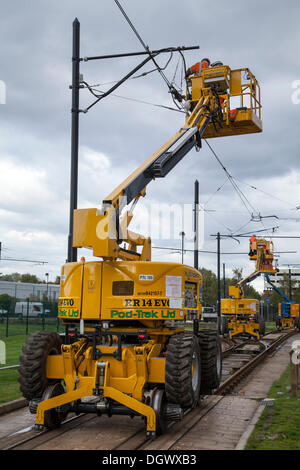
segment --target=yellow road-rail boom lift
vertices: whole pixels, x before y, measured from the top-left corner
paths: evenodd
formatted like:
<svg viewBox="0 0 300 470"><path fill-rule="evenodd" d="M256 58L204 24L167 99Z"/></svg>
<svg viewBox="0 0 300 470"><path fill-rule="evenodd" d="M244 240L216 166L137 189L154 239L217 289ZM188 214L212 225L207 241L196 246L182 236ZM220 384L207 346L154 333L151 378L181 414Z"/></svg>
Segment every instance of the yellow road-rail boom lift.
<svg viewBox="0 0 300 470"><path fill-rule="evenodd" d="M244 286L255 279L262 274L275 273L279 270L273 266L273 242L263 239L257 239L253 235L250 240L250 249L249 254L250 260L256 260L255 272L247 276L238 282L236 286L229 286L229 298L225 299L221 299L221 314L225 316L226 326L224 330L229 333L230 340L235 336L242 335L254 338L258 340L265 334L265 325L263 316L260 313L260 302L256 299L247 299L244 295Z"/></svg>
<svg viewBox="0 0 300 470"><path fill-rule="evenodd" d="M151 239L127 229L133 215L132 208L120 217L123 206L132 203L134 207L139 198L145 195L145 188L152 180L164 177L194 147L201 144L201 138L218 137L261 132L259 86L253 74L247 69L231 70L229 66L219 65L203 69L188 78L186 99L190 110L182 127L135 171L103 200L101 209L92 208L75 210L73 247L88 247L99 260L93 261L68 262L62 266L58 316L66 326L65 336L49 332L38 332L31 335L27 341L20 359L19 380L23 394L30 402L30 410L36 414L36 426L56 427L70 412L83 413L139 415L145 420L147 435L152 437L164 431L169 423L181 419L185 411L197 405L201 395L209 393L219 385L222 364L220 343L217 331L185 331L186 319L198 320L201 315L202 277L197 269L177 263L151 261ZM241 106L230 118L230 98L240 96ZM81 400L86 397L94 397L93 401ZM250 105L244 107L247 96ZM121 241L126 243L125 248L120 246Z"/></svg>
<svg viewBox="0 0 300 470"><path fill-rule="evenodd" d="M299 309L299 305L293 301L272 282L268 274L265 274L265 279L280 296L283 297L284 301L278 304L278 316L276 320L276 326L278 330L296 328L300 329Z"/></svg>

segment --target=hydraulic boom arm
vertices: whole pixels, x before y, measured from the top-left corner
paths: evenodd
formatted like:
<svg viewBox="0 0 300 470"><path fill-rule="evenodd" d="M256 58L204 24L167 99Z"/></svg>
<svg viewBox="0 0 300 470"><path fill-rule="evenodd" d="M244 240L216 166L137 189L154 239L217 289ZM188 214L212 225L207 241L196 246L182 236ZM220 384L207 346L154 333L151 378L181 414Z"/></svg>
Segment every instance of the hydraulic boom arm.
<svg viewBox="0 0 300 470"><path fill-rule="evenodd" d="M74 246L92 248L94 256L113 259L119 258L127 260L151 260L151 240L128 230L128 226L133 216L132 209L140 197L145 195L146 186L154 179L165 177L186 154L195 146L200 144L201 137L211 120L216 123L221 116L220 102L216 93L209 87L200 99L183 127L163 145L109 195L104 199L100 210L94 209L84 209L76 210L74 214ZM121 210L133 200L133 207L120 218ZM125 250L119 246L121 241L129 243L129 248ZM143 246L141 254L136 251L136 246Z"/></svg>
<svg viewBox="0 0 300 470"><path fill-rule="evenodd" d="M201 138L219 137L261 132L262 128L260 117L261 110L259 86L255 78L248 69L231 70L228 66L219 65L215 67L208 68L195 75L188 80L187 93L187 104L189 108L184 126L104 199L100 209L82 209L74 211L74 223L73 246L91 248L94 256L113 261L117 259L151 261L151 239L133 232L127 229L133 217L133 209L140 197L146 195L146 187L153 179L165 177L190 150L196 146L201 147ZM242 106L231 112L230 107L230 96L240 96ZM250 108L244 107L243 95L250 95ZM133 201L131 209L122 214L122 209ZM127 245L126 249L119 246L124 241ZM245 75L247 79L246 84L242 83ZM141 251L136 250L140 245Z"/></svg>
<svg viewBox="0 0 300 470"><path fill-rule="evenodd" d="M276 286L270 279L269 275L266 272L265 277L266 281L267 279L268 284L270 284L275 291L276 292L281 296L283 297L286 302L291 303L292 303L291 299L286 295L278 288Z"/></svg>

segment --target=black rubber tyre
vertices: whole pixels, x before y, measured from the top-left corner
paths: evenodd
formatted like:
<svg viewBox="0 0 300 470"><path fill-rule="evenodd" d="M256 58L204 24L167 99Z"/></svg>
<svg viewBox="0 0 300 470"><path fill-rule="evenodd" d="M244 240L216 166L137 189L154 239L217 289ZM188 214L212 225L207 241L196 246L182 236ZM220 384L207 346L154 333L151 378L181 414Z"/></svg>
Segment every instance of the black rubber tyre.
<svg viewBox="0 0 300 470"><path fill-rule="evenodd" d="M57 355L61 354L61 346L62 342L60 336L54 332L39 331L30 335L22 349L22 354L19 359L20 366L19 369L19 376L18 380L20 384L20 389L24 397L29 400L42 397L43 393L47 386L60 381L61 380L49 380L46 376L46 364L48 356L53 354Z"/></svg>
<svg viewBox="0 0 300 470"><path fill-rule="evenodd" d="M201 383L201 362L199 342L195 335L189 335L182 333L171 335L168 345L167 350L165 372L165 389L167 401L171 403L178 404L184 409L196 406L199 400Z"/></svg>
<svg viewBox="0 0 300 470"><path fill-rule="evenodd" d="M281 326L280 319L276 319L276 326L277 330L281 331L279 330L281 330Z"/></svg>
<svg viewBox="0 0 300 470"><path fill-rule="evenodd" d="M223 336L227 334L228 334L228 318L224 315L222 315L221 318L221 323L220 334Z"/></svg>
<svg viewBox="0 0 300 470"><path fill-rule="evenodd" d="M206 330L198 332L201 355L201 385L200 394L203 395L211 394L214 389L218 388L221 380L222 372L222 353L220 337L217 331L211 330Z"/></svg>

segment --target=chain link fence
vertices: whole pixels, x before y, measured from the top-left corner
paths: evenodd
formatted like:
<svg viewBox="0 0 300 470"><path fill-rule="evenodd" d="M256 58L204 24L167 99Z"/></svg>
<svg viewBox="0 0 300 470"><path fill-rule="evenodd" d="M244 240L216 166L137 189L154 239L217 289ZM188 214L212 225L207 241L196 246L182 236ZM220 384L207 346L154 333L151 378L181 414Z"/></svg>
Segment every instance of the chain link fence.
<svg viewBox="0 0 300 470"><path fill-rule="evenodd" d="M278 305L266 304L262 305L261 306L261 312L266 322L275 322L277 317L278 317Z"/></svg>
<svg viewBox="0 0 300 470"><path fill-rule="evenodd" d="M8 296L3 298L2 294L0 301L0 337L6 337L16 335L27 335L35 331L42 330L48 330L60 332L63 331L61 321L57 318L58 308L58 301L48 300L42 301L22 300Z"/></svg>

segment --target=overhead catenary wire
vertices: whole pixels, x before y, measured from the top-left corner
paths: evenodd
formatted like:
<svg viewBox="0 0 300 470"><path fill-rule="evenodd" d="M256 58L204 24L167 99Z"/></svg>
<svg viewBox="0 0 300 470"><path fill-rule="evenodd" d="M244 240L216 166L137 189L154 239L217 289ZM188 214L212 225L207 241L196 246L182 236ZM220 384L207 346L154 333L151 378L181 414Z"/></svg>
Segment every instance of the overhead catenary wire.
<svg viewBox="0 0 300 470"><path fill-rule="evenodd" d="M235 190L240 199L250 216L252 215L252 214L248 206L250 206L254 212L258 212L252 205L250 202L238 186L233 177L226 168L214 150L211 146L207 141L208 140L204 139L207 145L224 171Z"/></svg>
<svg viewBox="0 0 300 470"><path fill-rule="evenodd" d="M222 185L218 187L216 191L212 194L210 196L204 204L204 206L207 205L210 200L223 188L228 181L228 179L226 179L222 184Z"/></svg>
<svg viewBox="0 0 300 470"><path fill-rule="evenodd" d="M268 196L272 198L272 199L276 199L279 201L289 205L293 207L291 208L295 208L295 205L289 202L279 198L278 197L273 195L270 193L266 192L266 191L259 188L253 185L247 183L243 181L236 177L234 178L239 181L241 183L247 186Z"/></svg>
<svg viewBox="0 0 300 470"><path fill-rule="evenodd" d="M242 233L236 234L220 234L221 238L224 237L228 238L235 237L248 237L252 235L253 233L253 231L249 232L247 232L240 234ZM259 233L267 231L272 231L273 234L277 228L278 230L279 226L274 226L276 227L271 227L255 231L255 233ZM217 234L213 234L210 236L215 237L217 236ZM298 237L293 237L296 238L300 238L300 236ZM276 236L273 236L273 238L276 238ZM289 238L291 237L286 237Z"/></svg>
<svg viewBox="0 0 300 470"><path fill-rule="evenodd" d="M252 219L249 220L244 224L235 231L240 231L241 230L251 223L252 221Z"/></svg>
<svg viewBox="0 0 300 470"><path fill-rule="evenodd" d="M228 227L222 222L220 221L215 217L207 210L203 209L203 211L216 221L217 223L222 225L229 233L230 234L232 234L232 229Z"/></svg>
<svg viewBox="0 0 300 470"><path fill-rule="evenodd" d="M114 0L114 1L119 9L132 30L138 39L156 67L159 73L167 85L171 93L174 104L180 109L180 108L176 102L174 96L180 101L181 101L183 97L181 95L168 79L156 61L153 54L150 49L148 45L146 45L135 27L131 21L123 8L118 0Z"/></svg>
<svg viewBox="0 0 300 470"><path fill-rule="evenodd" d="M1 257L1 261L6 261L23 262L32 263L44 265L49 263L47 261L33 260L22 259L10 258L5 258Z"/></svg>
<svg viewBox="0 0 300 470"><path fill-rule="evenodd" d="M184 111L180 109L174 108L164 105L149 102L130 97L128 97L120 95L113 93L111 93L111 96L130 101L148 105L156 107L164 108L165 109L182 113L186 113ZM88 85L88 83L86 82L82 82L89 91L97 98L98 98L105 93L104 91L100 90L94 86ZM96 94L99 93L101 94Z"/></svg>
<svg viewBox="0 0 300 470"><path fill-rule="evenodd" d="M168 250L179 252L181 253L182 251L187 252L194 252L194 249L190 249L184 248L183 250L180 248L170 247L166 247L154 246L151 248L155 249ZM248 252L222 252L219 254L226 255L243 255L247 254L248 256ZM213 254L217 254L217 251L203 250L196 250L200 253ZM282 252L275 252L275 254L280 253L280 254L287 253L297 253L297 251L286 251Z"/></svg>
<svg viewBox="0 0 300 470"><path fill-rule="evenodd" d="M231 175L222 163L221 160L206 140L204 140L225 172L228 178L233 185L237 191L244 206L245 206L244 199L257 215L251 214L250 220L237 230L238 231L249 224L252 221L256 222L257 221L261 223L265 230L267 230L264 223L262 219L267 218L273 217L282 220L290 220L288 219L282 219L276 215L268 216L262 216L259 211L258 211L252 206L250 202L238 186L235 181L235 180L249 187L254 190L258 191L266 195L271 198L292 206L292 210L298 209L298 207L295 208L295 204L293 204L278 197L253 185L247 183L238 178ZM272 239L273 235L271 232L268 236ZM216 192L209 198L211 199L216 193ZM246 210L250 213L249 209ZM255 220L256 217L259 220Z"/></svg>
<svg viewBox="0 0 300 470"><path fill-rule="evenodd" d="M78 111L81 112L86 113L102 99L108 96L108 95L112 95L114 90L121 86L124 82L133 78L138 78L146 75L156 70L149 71L133 77L131 77L155 56L162 52L171 52L170 57L164 67L160 67L160 70L164 70L168 65L171 59L173 54L173 50L180 52L181 56L184 57L180 49L186 49L195 48L194 46L189 48L184 47L180 48L171 48L158 50L153 53L149 56L132 70L128 73L124 77L117 81L113 81L114 85L110 89L106 91L96 90L96 86L100 86L100 84L95 86L96 85L91 86L81 79L81 86L82 88L84 83L89 90L97 99L86 108ZM184 105L180 107L175 100L174 96L181 102L184 98L172 85L170 89L172 99L177 109L181 112L187 112L183 111ZM102 94L98 95L94 92L97 91ZM170 110L174 110L172 107ZM184 65L185 68L185 62Z"/></svg>
<svg viewBox="0 0 300 470"><path fill-rule="evenodd" d="M204 139L206 143L226 174L229 180L236 191L240 199L250 216L250 220L253 221L254 216L253 213L255 213L259 216L260 216L260 212L256 210L242 191L237 184L234 177L232 176L223 164L221 160L206 139ZM260 217L259 220L265 231L267 230L262 220L262 217ZM248 207L252 207L253 212L252 214ZM271 239L272 235L272 234L268 235ZM248 223L244 225L245 227Z"/></svg>
<svg viewBox="0 0 300 470"><path fill-rule="evenodd" d="M300 207L296 206L290 202L277 197L277 196L259 188L258 187L248 183L235 176L231 175L232 178L237 181L247 186L252 189L262 193L273 199L275 199L279 201L292 207L293 208L289 210L296 210L300 208ZM288 218L284 219L280 217L275 216L273 217L279 218L282 220L297 220ZM261 218L265 218L270 217L272 216L261 216L259 212L258 215ZM215 193L208 199L210 199L217 193ZM221 161L219 163L222 165Z"/></svg>
<svg viewBox="0 0 300 470"><path fill-rule="evenodd" d="M144 42L137 30L131 21L123 8L118 0L114 0L116 4L126 20L132 30L142 45L143 47L148 53L156 67L156 68L166 83L167 83L168 87L172 87L169 81L162 71L158 64L156 62L149 48Z"/></svg>
<svg viewBox="0 0 300 470"><path fill-rule="evenodd" d="M139 78L143 78L148 75L152 73L157 71L157 68L146 71L142 73L129 78L128 77L128 81L130 80L134 80ZM96 87L109 85L113 84L118 83L119 80L115 80L111 81L102 83L96 84L90 87ZM173 51L170 52L170 56L168 59L166 63L163 67L160 67L161 70L165 70L169 64L173 56ZM181 51L179 51L182 55Z"/></svg>
<svg viewBox="0 0 300 470"><path fill-rule="evenodd" d="M181 248L169 247L162 247L154 246L151 248L156 249L169 250L178 252L182 252L182 250ZM249 253L243 252L224 252L220 254L229 255L242 254L244 255ZM212 254L216 254L217 252L218 251L200 250L196 250L200 253ZM196 251L194 249L190 249L184 248L183 251L186 252L192 252Z"/></svg>

